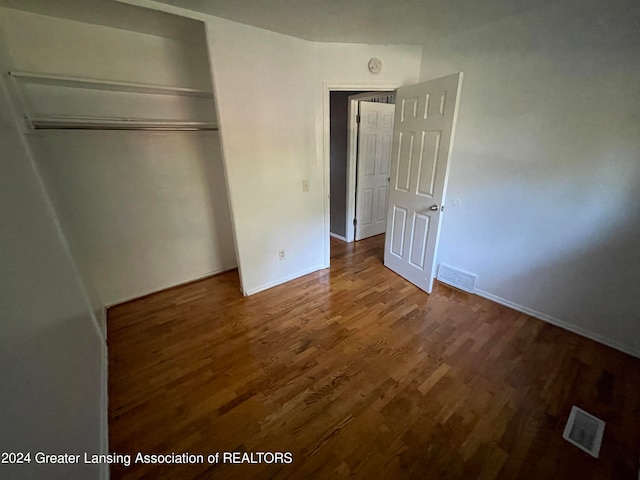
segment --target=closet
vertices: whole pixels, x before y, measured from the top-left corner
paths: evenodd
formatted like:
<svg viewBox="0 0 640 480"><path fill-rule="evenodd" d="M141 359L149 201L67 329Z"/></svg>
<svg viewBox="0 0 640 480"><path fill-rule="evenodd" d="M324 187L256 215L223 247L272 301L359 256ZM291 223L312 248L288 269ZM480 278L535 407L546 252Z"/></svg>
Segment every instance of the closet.
<svg viewBox="0 0 640 480"><path fill-rule="evenodd" d="M48 193L95 311L103 318L104 307L235 267L236 259L204 27L200 22L133 6L104 1L64 0L53 2L25 0L18 2L0 1L0 41L2 81L10 96L33 160Z"/></svg>

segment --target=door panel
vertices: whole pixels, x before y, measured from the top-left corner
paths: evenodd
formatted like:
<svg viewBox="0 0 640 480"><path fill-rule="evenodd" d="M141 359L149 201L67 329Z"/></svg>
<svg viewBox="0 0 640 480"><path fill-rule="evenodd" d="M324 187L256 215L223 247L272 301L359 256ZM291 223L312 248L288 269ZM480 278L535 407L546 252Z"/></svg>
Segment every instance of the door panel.
<svg viewBox="0 0 640 480"><path fill-rule="evenodd" d="M395 186L396 190L400 190L408 193L409 191L411 164L413 153L413 148L415 132L407 132L405 135L404 132L399 132L399 144L397 156L397 161L398 165L395 177Z"/></svg>
<svg viewBox="0 0 640 480"><path fill-rule="evenodd" d="M453 141L462 74L459 73L397 90L391 166L391 188L389 192L388 221L388 234L385 240L384 264L388 267L427 292L431 292L434 275L439 230L441 222L445 196L451 146Z"/></svg>
<svg viewBox="0 0 640 480"><path fill-rule="evenodd" d="M417 194L427 197L433 198L435 191L435 186L440 138L440 131L429 131L423 133L423 142L421 146L421 151L418 174L418 183Z"/></svg>
<svg viewBox="0 0 640 480"><path fill-rule="evenodd" d="M388 185L390 169L393 128L394 105L388 104L360 101L360 115L361 119L359 135L356 200L356 240L383 233L386 229L388 202Z"/></svg>
<svg viewBox="0 0 640 480"><path fill-rule="evenodd" d="M391 216L391 227L390 231L392 232L390 253L401 259L402 259L404 251L404 238L406 227L407 210L401 207L393 206L393 212Z"/></svg>
<svg viewBox="0 0 640 480"><path fill-rule="evenodd" d="M364 190L361 197L362 198L361 202L362 204L361 215L359 219L363 225L370 225L373 220L373 211L374 193L373 189L369 188Z"/></svg>
<svg viewBox="0 0 640 480"><path fill-rule="evenodd" d="M364 172L363 173L368 176L375 174L376 145L376 135L372 134L368 134L364 136L366 147L363 157L362 155Z"/></svg>
<svg viewBox="0 0 640 480"><path fill-rule="evenodd" d="M388 188L387 185L379 187L378 192L378 197L377 216L375 220L378 222L383 222L386 224L387 205L388 193Z"/></svg>

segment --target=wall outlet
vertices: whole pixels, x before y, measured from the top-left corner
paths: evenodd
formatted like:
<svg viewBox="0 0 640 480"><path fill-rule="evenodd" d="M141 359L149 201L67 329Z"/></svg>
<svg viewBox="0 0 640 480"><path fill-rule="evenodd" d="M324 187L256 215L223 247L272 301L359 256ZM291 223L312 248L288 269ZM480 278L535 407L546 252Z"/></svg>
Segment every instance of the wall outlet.
<svg viewBox="0 0 640 480"><path fill-rule="evenodd" d="M303 192L309 192L309 180L305 179L302 183L302 188Z"/></svg>
<svg viewBox="0 0 640 480"><path fill-rule="evenodd" d="M285 250L284 249L280 249L278 253L279 253L279 260L285 260L286 256L285 254Z"/></svg>

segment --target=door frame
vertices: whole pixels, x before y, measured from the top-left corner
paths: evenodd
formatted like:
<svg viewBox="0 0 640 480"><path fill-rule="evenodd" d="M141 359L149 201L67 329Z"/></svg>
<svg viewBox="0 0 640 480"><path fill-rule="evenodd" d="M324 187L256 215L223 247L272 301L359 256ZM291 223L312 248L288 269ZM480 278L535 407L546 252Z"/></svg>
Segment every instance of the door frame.
<svg viewBox="0 0 640 480"><path fill-rule="evenodd" d="M330 267L330 249L329 245L330 231L330 91L362 91L371 92L394 91L402 85L395 83L353 83L323 82L322 94L323 98L323 105L321 125L318 130L323 137L318 139L317 145L322 145L322 153L324 176L324 265L326 269ZM349 109L349 122L348 141L349 149L347 159L347 193L346 232L348 241L354 241L355 231L352 223L355 213L355 155L357 139L353 128L356 118L350 100ZM366 93L360 95L369 95L371 99L380 95Z"/></svg>

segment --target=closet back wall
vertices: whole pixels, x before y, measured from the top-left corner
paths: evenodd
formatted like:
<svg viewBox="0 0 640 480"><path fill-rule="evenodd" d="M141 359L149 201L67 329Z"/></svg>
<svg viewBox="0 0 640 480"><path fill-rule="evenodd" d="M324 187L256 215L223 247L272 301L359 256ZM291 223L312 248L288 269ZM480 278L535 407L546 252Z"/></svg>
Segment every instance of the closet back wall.
<svg viewBox="0 0 640 480"><path fill-rule="evenodd" d="M94 290L93 307L108 306L174 285L235 267L236 261L225 180L217 132L70 131L38 131L28 135L31 148L88 290ZM116 81L211 90L203 28L197 21L184 38L176 38L175 31L155 35L117 28L117 20L100 11L94 24L6 9L0 9L0 32L9 51L12 70ZM150 11L149 15L165 15Z"/></svg>

